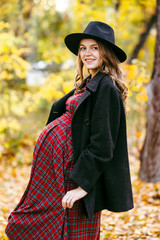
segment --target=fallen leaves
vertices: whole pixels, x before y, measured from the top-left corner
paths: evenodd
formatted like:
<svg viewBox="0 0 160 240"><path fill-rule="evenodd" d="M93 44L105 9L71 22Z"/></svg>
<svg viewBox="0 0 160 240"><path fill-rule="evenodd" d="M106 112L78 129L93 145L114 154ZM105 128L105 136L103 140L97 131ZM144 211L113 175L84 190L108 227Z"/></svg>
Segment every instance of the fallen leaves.
<svg viewBox="0 0 160 240"><path fill-rule="evenodd" d="M10 213L15 207L23 193L28 182L30 172L30 168L29 166L17 167L19 168L8 166L7 169L5 165L1 165L0 172L0 240L5 239L3 240L8 239L4 232L8 217Z"/></svg>
<svg viewBox="0 0 160 240"><path fill-rule="evenodd" d="M131 174L133 189L134 202L135 208L127 212L121 213L113 213L106 210L102 211L101 228L101 240L123 239L132 240L139 240L143 239L156 240L160 239L160 183L146 183L140 180L137 175L139 168L139 161L135 159L135 157L131 155L130 158ZM19 201L26 186L28 182L30 173L30 166L25 166L16 168L1 166L0 175L0 189L1 193L0 198L0 239L3 240L7 239L4 230L7 223L7 219L9 214L14 208Z"/></svg>
<svg viewBox="0 0 160 240"><path fill-rule="evenodd" d="M144 239L155 240L160 239L160 183L152 184L154 183L146 183L140 180L137 174L139 167L139 162L134 156L130 156L130 160L132 180L134 201L134 209L127 212L121 213L112 213L104 210L102 215L101 234L101 240L120 239L135 240Z"/></svg>

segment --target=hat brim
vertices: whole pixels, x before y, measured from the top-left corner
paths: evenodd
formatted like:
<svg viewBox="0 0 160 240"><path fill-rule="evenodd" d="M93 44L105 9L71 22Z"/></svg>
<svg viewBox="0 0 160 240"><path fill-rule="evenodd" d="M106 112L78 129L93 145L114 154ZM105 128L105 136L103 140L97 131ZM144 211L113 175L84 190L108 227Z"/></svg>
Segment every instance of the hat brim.
<svg viewBox="0 0 160 240"><path fill-rule="evenodd" d="M90 34L82 33L74 33L67 35L65 38L65 43L67 47L73 54L78 55L79 45L80 41L83 39L89 38L90 39L94 39L101 42L105 45L109 45L113 50L115 54L119 60L120 62L124 62L127 58L127 56L125 52L120 48L114 44L108 41L96 36Z"/></svg>

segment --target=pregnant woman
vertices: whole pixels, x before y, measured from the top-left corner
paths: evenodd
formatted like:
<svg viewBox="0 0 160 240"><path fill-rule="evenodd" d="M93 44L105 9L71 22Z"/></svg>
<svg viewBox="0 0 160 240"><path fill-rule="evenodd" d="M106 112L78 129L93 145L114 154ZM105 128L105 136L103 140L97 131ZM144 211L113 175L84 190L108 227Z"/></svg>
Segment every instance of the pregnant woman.
<svg viewBox="0 0 160 240"><path fill-rule="evenodd" d="M75 88L63 97L54 103L51 109L47 125L41 133L37 141L34 151L32 169L29 183L18 205L10 215L8 224L6 228L6 233L9 239L20 240L100 240L100 224L101 210L106 209L115 212L123 212L133 208L133 202L128 157L126 130L125 101L127 93L127 89L121 78L121 72L118 64L126 60L126 53L115 44L114 33L113 29L107 24L99 21L93 21L88 24L83 33L73 33L68 35L65 39L65 44L71 52L78 56L77 67L77 74L75 78ZM84 79L83 74L83 67L85 66L89 73L88 77Z"/></svg>

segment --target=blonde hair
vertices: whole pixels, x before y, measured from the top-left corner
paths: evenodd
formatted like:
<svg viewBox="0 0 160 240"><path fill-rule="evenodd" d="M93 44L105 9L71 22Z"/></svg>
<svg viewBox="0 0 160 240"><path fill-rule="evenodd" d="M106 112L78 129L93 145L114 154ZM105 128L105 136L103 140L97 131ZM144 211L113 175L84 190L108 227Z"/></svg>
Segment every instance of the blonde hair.
<svg viewBox="0 0 160 240"><path fill-rule="evenodd" d="M119 64L120 62L110 46L106 45L103 44L103 43L96 41L99 47L99 50L102 61L102 64L98 67L97 71L98 70L109 75L111 78L115 86L119 91L121 95L125 110L126 112L126 99L128 95L128 89L122 79L122 73L119 67ZM77 65L77 74L75 78L75 84L74 84L77 91L81 90L81 84L82 84L84 79L83 74L83 65L84 65L82 61L79 53L78 52Z"/></svg>

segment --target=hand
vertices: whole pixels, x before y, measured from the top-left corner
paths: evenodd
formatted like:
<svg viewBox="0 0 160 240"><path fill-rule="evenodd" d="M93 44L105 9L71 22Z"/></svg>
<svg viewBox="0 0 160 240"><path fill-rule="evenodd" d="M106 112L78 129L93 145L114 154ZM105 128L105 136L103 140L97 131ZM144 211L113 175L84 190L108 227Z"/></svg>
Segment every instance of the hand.
<svg viewBox="0 0 160 240"><path fill-rule="evenodd" d="M87 195L87 192L84 190L79 186L78 188L68 191L65 195L62 200L62 206L64 209L68 208L72 208L75 202L76 201L82 198Z"/></svg>

